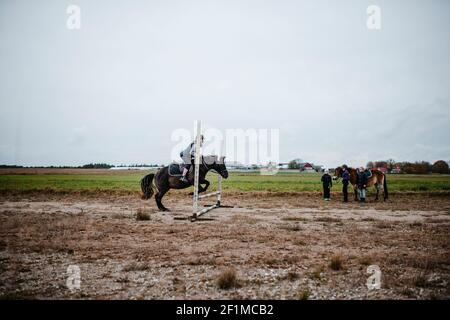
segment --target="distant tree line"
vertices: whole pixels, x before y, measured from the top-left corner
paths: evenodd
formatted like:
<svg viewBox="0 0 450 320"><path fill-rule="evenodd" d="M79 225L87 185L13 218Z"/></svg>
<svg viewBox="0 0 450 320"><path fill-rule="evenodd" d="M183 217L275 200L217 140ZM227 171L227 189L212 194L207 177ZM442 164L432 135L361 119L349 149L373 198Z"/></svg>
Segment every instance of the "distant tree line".
<svg viewBox="0 0 450 320"><path fill-rule="evenodd" d="M161 165L155 164L132 164L130 165L122 164L115 167L117 167L146 167L158 167Z"/></svg>
<svg viewBox="0 0 450 320"><path fill-rule="evenodd" d="M115 166L113 165L112 165L104 163L89 163L91 164L86 164L82 166L81 167L81 168L86 169L109 169Z"/></svg>
<svg viewBox="0 0 450 320"><path fill-rule="evenodd" d="M426 174L433 173L448 174L450 173L449 164L443 160L439 160L432 164L426 161L408 162L407 161L401 162L396 162L392 159L384 161L370 161L366 164L368 168L384 168L388 172L395 172L411 174Z"/></svg>

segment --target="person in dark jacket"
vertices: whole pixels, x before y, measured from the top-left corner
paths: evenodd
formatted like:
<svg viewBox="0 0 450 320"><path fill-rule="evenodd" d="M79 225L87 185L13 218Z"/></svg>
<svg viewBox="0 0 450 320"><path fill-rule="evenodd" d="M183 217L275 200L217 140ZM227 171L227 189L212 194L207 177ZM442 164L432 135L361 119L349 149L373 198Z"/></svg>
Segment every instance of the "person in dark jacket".
<svg viewBox="0 0 450 320"><path fill-rule="evenodd" d="M343 202L348 202L348 184L349 186L350 175L347 169L347 167L345 164L343 167L342 179L343 189L342 188L343 194Z"/></svg>
<svg viewBox="0 0 450 320"><path fill-rule="evenodd" d="M330 199L330 190L332 186L332 179L330 175L328 170L325 170L325 172L323 176L321 177L321 181L323 185L323 194L324 200L329 201Z"/></svg>
<svg viewBox="0 0 450 320"><path fill-rule="evenodd" d="M366 194L367 181L368 181L367 173L365 171L363 167L362 167L358 170L357 175L357 180L356 182L359 195L359 201L361 202L365 202Z"/></svg>

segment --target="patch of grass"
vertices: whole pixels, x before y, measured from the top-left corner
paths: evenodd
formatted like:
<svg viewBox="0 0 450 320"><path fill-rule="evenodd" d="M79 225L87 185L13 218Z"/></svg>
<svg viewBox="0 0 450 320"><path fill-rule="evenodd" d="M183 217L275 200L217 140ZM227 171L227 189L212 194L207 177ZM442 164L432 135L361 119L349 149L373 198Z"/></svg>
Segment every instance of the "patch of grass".
<svg viewBox="0 0 450 320"><path fill-rule="evenodd" d="M413 298L415 297L415 293L414 292L411 288L405 287L399 292L403 295L407 296L409 298Z"/></svg>
<svg viewBox="0 0 450 320"><path fill-rule="evenodd" d="M124 267L123 267L122 271L128 272L131 271L146 271L150 269L150 265L148 263L144 262L134 262L136 261L129 263Z"/></svg>
<svg viewBox="0 0 450 320"><path fill-rule="evenodd" d="M418 221L414 222L413 222L408 225L411 227L422 227L423 225L423 223Z"/></svg>
<svg viewBox="0 0 450 320"><path fill-rule="evenodd" d="M259 286L263 284L265 282L261 279L258 278L254 279L248 282L254 284Z"/></svg>
<svg viewBox="0 0 450 320"><path fill-rule="evenodd" d="M112 214L110 217L113 219L123 219L128 217L125 214L121 213L114 213L116 214Z"/></svg>
<svg viewBox="0 0 450 320"><path fill-rule="evenodd" d="M268 257L264 259L264 263L269 266L277 265L280 262L277 259L269 257Z"/></svg>
<svg viewBox="0 0 450 320"><path fill-rule="evenodd" d="M375 226L376 228L381 229L389 229L393 227L393 224L389 222L385 221L380 221L375 224Z"/></svg>
<svg viewBox="0 0 450 320"><path fill-rule="evenodd" d="M371 256L365 255L367 256L364 256L360 258L359 257L359 262L361 265L368 266L372 264L373 260Z"/></svg>
<svg viewBox="0 0 450 320"><path fill-rule="evenodd" d="M233 268L229 268L221 273L218 278L217 280L217 284L220 289L229 290L227 289L238 288L240 287L240 282L237 277L237 273L235 269Z"/></svg>
<svg viewBox="0 0 450 320"><path fill-rule="evenodd" d="M180 279L178 277L174 277L172 281L175 291L183 294L186 293L186 286L184 282Z"/></svg>
<svg viewBox="0 0 450 320"><path fill-rule="evenodd" d="M282 276L280 276L280 280L287 280L291 282L297 280L299 278L299 274L296 272L292 270L291 269L288 273Z"/></svg>
<svg viewBox="0 0 450 320"><path fill-rule="evenodd" d="M332 223L341 222L341 219L336 218L332 217L328 217L329 216L325 217L320 217L314 220L321 222L325 222Z"/></svg>
<svg viewBox="0 0 450 320"><path fill-rule="evenodd" d="M147 221L151 219L150 213L144 209L143 208L139 208L137 209L136 220L139 221Z"/></svg>
<svg viewBox="0 0 450 320"><path fill-rule="evenodd" d="M310 296L310 293L308 289L303 289L305 290L300 290L297 295L298 299L301 300L308 300Z"/></svg>
<svg viewBox="0 0 450 320"><path fill-rule="evenodd" d="M432 271L438 268L446 268L450 263L450 257L445 255L435 255L431 256L425 255L412 255L414 256L394 257L388 259L389 263L393 264L406 266L418 269L422 269L424 271Z"/></svg>
<svg viewBox="0 0 450 320"><path fill-rule="evenodd" d="M343 254L335 254L331 259L329 266L332 270L337 271L342 270L344 265L344 259L342 255Z"/></svg>
<svg viewBox="0 0 450 320"><path fill-rule="evenodd" d="M316 268L316 269L309 273L309 278L312 280L322 281L323 278L322 277L323 268L321 266L320 268Z"/></svg>
<svg viewBox="0 0 450 320"><path fill-rule="evenodd" d="M190 257L186 263L188 265L216 265L216 261L215 258L211 257Z"/></svg>
<svg viewBox="0 0 450 320"><path fill-rule="evenodd" d="M116 278L116 282L121 283L128 283L130 282L128 278L124 276L119 277L117 280Z"/></svg>
<svg viewBox="0 0 450 320"><path fill-rule="evenodd" d="M425 222L430 223L444 223L448 221L449 220L443 219L429 217L425 219Z"/></svg>
<svg viewBox="0 0 450 320"><path fill-rule="evenodd" d="M302 217L298 217L291 216L287 217L282 217L281 220L288 221L308 221L309 219Z"/></svg>
<svg viewBox="0 0 450 320"><path fill-rule="evenodd" d="M285 255L284 257L283 255L283 260L281 260L289 264L293 264L297 263L300 259L298 256L294 255Z"/></svg>
<svg viewBox="0 0 450 320"><path fill-rule="evenodd" d="M32 300L37 299L35 293L25 290L23 291L7 292L0 295L0 300Z"/></svg>
<svg viewBox="0 0 450 320"><path fill-rule="evenodd" d="M426 275L423 273L419 273L419 274L415 276L412 280L414 286L422 288L426 288L430 286L430 284L427 279Z"/></svg>
<svg viewBox="0 0 450 320"><path fill-rule="evenodd" d="M24 273L31 272L31 269L25 266L21 266L23 267L20 267L17 271L21 273Z"/></svg>
<svg viewBox="0 0 450 320"><path fill-rule="evenodd" d="M285 230L292 231L297 232L295 231L300 231L301 229L301 227L299 225L295 224L291 224L287 225L282 225L278 228Z"/></svg>
<svg viewBox="0 0 450 320"><path fill-rule="evenodd" d="M301 246L305 246L307 244L304 240L300 239L295 239L293 242L294 245Z"/></svg>
<svg viewBox="0 0 450 320"><path fill-rule="evenodd" d="M31 169L20 174L13 174L7 171L0 172L0 191L43 191L62 192L85 191L93 192L102 191L115 191L140 192L140 179L151 170L144 172L133 170L128 171L116 170L82 170L71 172L56 170L43 173L38 170ZM262 175L257 171L252 172L232 172L224 185L224 190L229 191L249 192L258 191L286 192L321 191L322 187L320 180L321 174L311 174L307 175L292 171L281 171L277 174L269 176ZM430 175L390 174L387 179L390 192L420 192L424 193L435 192L448 192L450 188L450 175ZM217 181L212 181L211 188L217 187ZM339 191L340 185L333 186L333 191Z"/></svg>
<svg viewBox="0 0 450 320"><path fill-rule="evenodd" d="M290 282L297 280L299 277L298 273L297 273L294 271L289 271L287 275L287 280L292 281Z"/></svg>

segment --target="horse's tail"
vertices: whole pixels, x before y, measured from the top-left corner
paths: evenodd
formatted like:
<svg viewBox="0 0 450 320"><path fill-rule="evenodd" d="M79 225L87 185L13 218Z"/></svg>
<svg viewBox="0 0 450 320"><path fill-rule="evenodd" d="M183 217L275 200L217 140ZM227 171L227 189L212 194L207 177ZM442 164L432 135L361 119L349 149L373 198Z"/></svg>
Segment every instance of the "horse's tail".
<svg viewBox="0 0 450 320"><path fill-rule="evenodd" d="M141 179L141 189L142 193L141 195L141 199L146 200L151 198L154 192L153 187L152 189L152 184L155 174L152 173L145 176L145 177Z"/></svg>
<svg viewBox="0 0 450 320"><path fill-rule="evenodd" d="M383 188L384 192L384 200L387 200L388 198L388 194L387 181L386 174L384 174Z"/></svg>

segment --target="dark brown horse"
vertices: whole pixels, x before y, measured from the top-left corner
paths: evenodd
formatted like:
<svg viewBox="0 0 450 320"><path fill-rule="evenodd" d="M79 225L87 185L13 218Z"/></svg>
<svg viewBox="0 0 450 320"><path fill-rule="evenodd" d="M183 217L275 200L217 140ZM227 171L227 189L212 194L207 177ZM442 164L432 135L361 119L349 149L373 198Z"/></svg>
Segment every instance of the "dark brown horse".
<svg viewBox="0 0 450 320"><path fill-rule="evenodd" d="M367 183L367 187L375 186L376 190L376 197L375 201L379 199L379 193L380 189L383 189L384 200L388 200L388 193L386 177L384 173L377 169L370 169L372 175L368 179ZM355 201L359 200L358 199L357 194L357 170L353 168L347 168L350 175L350 182L354 189ZM337 180L342 177L343 167L339 167L335 169L335 173L333 179Z"/></svg>
<svg viewBox="0 0 450 320"><path fill-rule="evenodd" d="M195 165L191 165L190 169L187 175L188 183L184 182L180 180L180 175L169 175L169 166L166 166L160 169L155 173L148 174L141 181L142 199L150 199L155 191L156 189L155 199L159 210L164 211L170 211L160 202L169 189L184 189L194 185L194 171ZM199 182L198 193L205 192L208 188L210 184L205 178L207 174L210 170L214 170L224 178L228 178L228 173L224 161L225 157L217 158L217 156L201 156L201 163L199 166ZM200 186L205 183L204 187Z"/></svg>

